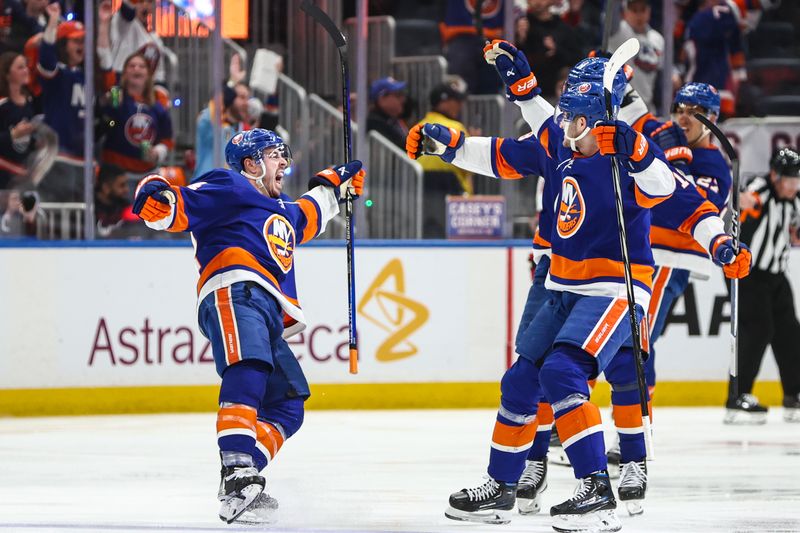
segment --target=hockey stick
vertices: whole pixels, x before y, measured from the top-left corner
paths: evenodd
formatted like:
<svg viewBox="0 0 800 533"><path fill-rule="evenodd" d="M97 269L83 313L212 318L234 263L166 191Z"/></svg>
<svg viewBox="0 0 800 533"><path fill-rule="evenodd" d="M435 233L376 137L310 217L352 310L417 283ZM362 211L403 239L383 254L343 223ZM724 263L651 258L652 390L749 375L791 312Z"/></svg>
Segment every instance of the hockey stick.
<svg viewBox="0 0 800 533"><path fill-rule="evenodd" d="M621 189L620 175L616 157L611 155L611 167L614 185L617 225L618 223L621 250L623 259L625 283L637 381L639 392L642 422L647 457L650 461L654 458L649 411L647 397L647 386L645 381L639 322L636 317L634 292L631 265L628 248ZM615 120L615 116L612 103L612 91L614 78L621 67L638 54L640 44L637 39L631 38L623 43L614 53L608 61L604 70L603 81L607 120Z"/></svg>
<svg viewBox="0 0 800 533"><path fill-rule="evenodd" d="M740 184L739 165L739 159L733 147L723 132L705 116L695 112L694 117L702 123L717 139L731 163L732 169L732 185L728 205L731 212L731 230L732 242L735 253L739 254L740 244L740 223L739 188ZM732 382L732 390L734 399L738 397L738 296L739 280L734 278L730 280L731 332L730 374Z"/></svg>
<svg viewBox="0 0 800 533"><path fill-rule="evenodd" d="M618 10L619 4L619 0L606 0L606 11L604 21L603 33L602 37L601 50L607 53L610 40L613 21L615 14L615 10Z"/></svg>
<svg viewBox="0 0 800 533"><path fill-rule="evenodd" d="M299 8L323 27L333 40L339 54L342 78L342 116L344 139L344 155L346 164L352 160L352 142L351 125L349 68L347 54L347 42L345 37L328 15L324 12L311 0L304 0ZM355 310L356 306L354 260L354 232L353 199L348 190L345 201L346 241L348 289L349 357L349 373L358 374L358 352Z"/></svg>

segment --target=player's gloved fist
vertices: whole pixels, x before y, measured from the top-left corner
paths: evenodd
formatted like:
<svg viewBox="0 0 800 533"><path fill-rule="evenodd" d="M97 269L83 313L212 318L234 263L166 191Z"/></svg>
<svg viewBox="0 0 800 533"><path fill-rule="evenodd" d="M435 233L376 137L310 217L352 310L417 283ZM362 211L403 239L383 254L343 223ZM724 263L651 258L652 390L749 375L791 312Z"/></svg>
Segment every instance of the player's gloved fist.
<svg viewBox="0 0 800 533"><path fill-rule="evenodd" d="M406 151L409 158L413 160L417 159L421 155L423 155L422 150L422 143L423 139L422 132L422 124L417 124L410 129L406 139Z"/></svg>
<svg viewBox="0 0 800 533"><path fill-rule="evenodd" d="M723 234L712 239L711 251L714 263L722 267L726 278L739 279L746 277L749 273L751 267L752 255L748 247L743 243L739 243L739 253L737 254L733 246L733 240L731 236Z"/></svg>
<svg viewBox="0 0 800 533"><path fill-rule="evenodd" d="M362 169L363 163L358 160L354 160L347 163L331 167L318 172L309 182L309 189L321 185L333 188L338 199L340 196L340 186L346 181L356 176Z"/></svg>
<svg viewBox="0 0 800 533"><path fill-rule="evenodd" d="M664 150L665 156L673 165L688 173L688 166L691 162L693 158L692 150L688 147L688 143L683 129L672 121L668 121L655 130L650 134L650 138L660 146Z"/></svg>
<svg viewBox="0 0 800 533"><path fill-rule="evenodd" d="M346 199L348 195L352 199L358 199L362 194L366 173L365 169L361 169L351 178L343 182L339 189L339 196L340 200Z"/></svg>
<svg viewBox="0 0 800 533"><path fill-rule="evenodd" d="M484 46L484 57L487 63L494 65L507 88L507 96L510 101L518 100L522 101L531 99L541 93L536 77L532 72L525 54L519 50L507 41L496 39Z"/></svg>
<svg viewBox="0 0 800 533"><path fill-rule="evenodd" d="M627 123L618 120L610 121L600 121L597 126L593 128L591 132L595 137L602 155L616 155L628 161L628 166L635 171L647 167L654 157L650 151L648 143L644 136L631 128Z"/></svg>
<svg viewBox="0 0 800 533"><path fill-rule="evenodd" d="M426 123L421 130L424 136L423 143L423 152L427 154L437 155L446 162L451 163L455 157L457 150L463 145L465 137L464 133L453 128L449 128L439 124Z"/></svg>
<svg viewBox="0 0 800 533"><path fill-rule="evenodd" d="M151 175L144 178L138 185L132 207L132 212L147 222L155 222L163 219L170 215L172 206L175 202L175 196L171 189L167 180L160 176L156 175Z"/></svg>

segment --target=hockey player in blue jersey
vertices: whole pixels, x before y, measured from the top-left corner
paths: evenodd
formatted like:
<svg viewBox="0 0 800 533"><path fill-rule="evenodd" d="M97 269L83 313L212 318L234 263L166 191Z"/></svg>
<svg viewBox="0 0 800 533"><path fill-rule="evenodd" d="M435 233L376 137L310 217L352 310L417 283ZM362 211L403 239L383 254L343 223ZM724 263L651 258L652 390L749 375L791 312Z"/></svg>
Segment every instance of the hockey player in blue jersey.
<svg viewBox="0 0 800 533"><path fill-rule="evenodd" d="M192 233L200 275L198 283L198 320L202 333L210 340L217 371L222 378L217 421L217 435L222 467L218 498L221 502L220 518L227 522L265 522L277 503L264 492L265 479L261 471L272 461L284 442L300 428L304 417L304 402L310 394L306 378L285 339L305 329L305 320L295 287L294 248L320 234L339 210L338 204L348 194L355 198L361 194L365 175L359 160L321 171L309 180L311 189L295 201L281 193L285 171L291 165L291 153L280 137L270 130L254 129L234 135L224 150L229 169L213 169L188 187L171 186L162 176L151 175L142 180L137 188L133 209L152 229Z"/></svg>
<svg viewBox="0 0 800 533"><path fill-rule="evenodd" d="M723 266L727 277L744 277L749 270L750 254L746 247L734 259L730 236L725 235L723 221L717 216L718 208L704 198L712 196L701 188L702 195L695 189L691 176L675 170L674 175L678 185L672 197L652 208L651 243L657 267L648 317L651 330L650 350L663 329L666 312L674 298L685 288L690 270L708 278L711 252L715 263ZM611 383L614 418L622 441L622 454L616 444L608 456L623 463L619 495L633 515L641 512L647 481L644 440L631 348L627 345L605 370L606 379ZM631 109L641 111L638 96L629 90L619 118L627 118L637 129L650 133L666 151L666 157L683 168L692 158L681 129L668 123L664 125L645 112L631 116ZM521 479L517 494L521 512L527 512L521 495L526 494L534 501L546 486L547 454L550 433L543 422L530 451L528 465ZM594 57L583 60L570 71L566 86L579 84L584 80L602 80L606 58ZM549 131L551 140L558 138L556 131L550 125L549 113L541 103L518 101L534 131L541 127L541 134ZM529 68L511 45L503 42L502 47L521 64L513 70L527 72ZM651 389L656 385L652 354L646 361L647 382ZM720 183L730 183L729 172L720 155ZM679 101L689 100L694 92L690 90L678 96ZM702 93L710 99L717 94L713 88ZM486 48L487 56L493 53L491 45ZM547 411L547 404L542 404L543 413ZM717 95L716 110L720 106Z"/></svg>
<svg viewBox="0 0 800 533"><path fill-rule="evenodd" d="M482 486L452 494L447 515L454 519L503 522L502 512L513 509L515 488L536 430L536 410L542 389L554 406L556 423L581 483L577 496L551 509L557 529L570 530L592 527L614 531L620 526L613 510L616 506L605 469L605 453L597 408L588 402L587 380L601 371L631 333L624 319L626 307L617 229L613 221L614 204L609 155L615 153L623 163L624 198L635 286L640 316L649 297L652 262L648 240L649 219L648 208L669 196L675 186L669 167L650 150L648 141L621 122L602 122L605 112L601 84L587 83L566 90L559 103L562 113L558 123L564 130L564 144L575 152L568 160L556 160L541 141L464 137L436 125L424 125L422 133L437 144L433 152L465 168L510 177L536 173L554 181L558 208L552 226L552 259L546 285L552 294L517 345L518 360L505 375L501 384L502 397L492 442L489 470L490 480Z"/></svg>

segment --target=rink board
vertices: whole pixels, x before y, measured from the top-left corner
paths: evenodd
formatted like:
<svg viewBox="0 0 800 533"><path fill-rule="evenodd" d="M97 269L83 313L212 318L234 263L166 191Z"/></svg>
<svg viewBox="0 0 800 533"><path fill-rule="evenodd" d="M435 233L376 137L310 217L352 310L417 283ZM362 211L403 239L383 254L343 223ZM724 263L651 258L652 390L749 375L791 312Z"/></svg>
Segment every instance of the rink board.
<svg viewBox="0 0 800 533"><path fill-rule="evenodd" d="M0 285L5 311L0 327L0 414L37 414L187 411L214 410L218 380L210 351L196 324L196 269L190 246L102 245L0 247ZM312 385L311 408L476 407L496 405L499 394L498 380L513 357L513 340L530 283L527 243L518 241L483 244L439 243L427 246L393 241L359 245L357 250L356 269L360 355L359 375L347 372L347 313L345 252L340 242L303 247L295 253L300 298L309 328L289 341ZM717 405L723 400L729 350L726 293L721 275L690 285L690 296L679 301L673 310L674 320L658 347L659 403L666 405ZM781 399L775 366L769 351L762 366L758 392L770 404ZM794 250L791 259L794 272L800 267L800 254ZM608 389L602 386L597 391L598 402L607 401Z"/></svg>

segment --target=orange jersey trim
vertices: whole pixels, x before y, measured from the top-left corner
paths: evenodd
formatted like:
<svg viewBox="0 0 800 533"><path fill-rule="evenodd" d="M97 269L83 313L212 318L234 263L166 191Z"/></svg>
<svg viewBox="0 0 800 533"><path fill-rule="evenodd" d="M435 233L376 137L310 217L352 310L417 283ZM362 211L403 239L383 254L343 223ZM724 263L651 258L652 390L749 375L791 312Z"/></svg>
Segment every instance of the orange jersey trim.
<svg viewBox="0 0 800 533"><path fill-rule="evenodd" d="M271 283L280 291L280 286L274 276L256 260L254 256L242 248L237 247L233 247L222 251L210 261L201 274L197 286L198 294L203 286L218 270L230 266L242 266L257 272ZM288 296L281 291L282 296L289 302L299 308L299 301Z"/></svg>
<svg viewBox="0 0 800 533"><path fill-rule="evenodd" d="M442 22L439 25L440 32L443 42L446 43L452 39L460 35L477 35L477 31L475 27L471 25L459 26L449 26ZM501 39L503 36L503 28L483 28L484 38L489 40L496 39Z"/></svg>
<svg viewBox="0 0 800 533"><path fill-rule="evenodd" d="M613 277L624 278L624 262L601 258L584 259L579 261L574 261L562 256L552 254L550 271L559 278L578 281L584 280L588 281L595 278L604 277ZM633 278L648 287L652 286L653 267L636 264L631 264Z"/></svg>
<svg viewBox="0 0 800 533"><path fill-rule="evenodd" d="M547 239L542 238L539 232L538 227L533 238L533 243L541 247L546 248L551 248L551 243L546 240Z"/></svg>
<svg viewBox="0 0 800 533"><path fill-rule="evenodd" d="M672 196L672 194L665 196L651 197L647 195L641 191L638 185L634 186L635 197L636 201L639 206L646 208L651 208L666 200Z"/></svg>
<svg viewBox="0 0 800 533"><path fill-rule="evenodd" d="M692 234L692 230L699 220L702 217L708 214L718 215L718 209L710 201L704 201L695 211L692 215L683 222L678 229L680 231L688 234Z"/></svg>
<svg viewBox="0 0 800 533"><path fill-rule="evenodd" d="M173 223L166 231L175 232L187 231L189 225L187 216L185 210L184 200L179 187L171 186L171 188L176 194L175 215Z"/></svg>
<svg viewBox="0 0 800 533"><path fill-rule="evenodd" d="M673 249L690 251L702 254L707 254L706 250L699 244L694 239L690 234L676 230L654 226L650 228L650 237L651 245L655 246L659 245Z"/></svg>
<svg viewBox="0 0 800 533"><path fill-rule="evenodd" d="M495 162L498 174L503 179L519 179L524 177L516 171L506 160L502 154L500 148L502 143L502 139L495 139Z"/></svg>
<svg viewBox="0 0 800 533"><path fill-rule="evenodd" d="M102 155L102 159L103 161L120 167L128 171L141 173L151 171L156 167L152 162L129 156L109 150L103 150Z"/></svg>
<svg viewBox="0 0 800 533"><path fill-rule="evenodd" d="M617 428L633 429L642 428L642 418L640 405L636 404L637 405L612 405L614 423ZM648 410L652 416L651 402L648 402Z"/></svg>
<svg viewBox="0 0 800 533"><path fill-rule="evenodd" d="M316 208L312 202L304 198L298 198L297 203L306 217L307 221L300 243L304 243L309 241L317 235L319 228L319 222Z"/></svg>

